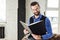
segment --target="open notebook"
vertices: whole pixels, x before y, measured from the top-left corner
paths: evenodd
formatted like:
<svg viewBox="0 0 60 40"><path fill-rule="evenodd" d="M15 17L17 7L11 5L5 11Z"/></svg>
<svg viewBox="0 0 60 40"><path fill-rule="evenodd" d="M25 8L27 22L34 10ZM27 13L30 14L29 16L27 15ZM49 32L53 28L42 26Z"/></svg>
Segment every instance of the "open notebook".
<svg viewBox="0 0 60 40"><path fill-rule="evenodd" d="M28 26L29 25L21 21L20 22L24 28L28 30L31 34L34 33L32 34L42 35L46 34L46 30L45 25L43 20L40 21L32 23Z"/></svg>

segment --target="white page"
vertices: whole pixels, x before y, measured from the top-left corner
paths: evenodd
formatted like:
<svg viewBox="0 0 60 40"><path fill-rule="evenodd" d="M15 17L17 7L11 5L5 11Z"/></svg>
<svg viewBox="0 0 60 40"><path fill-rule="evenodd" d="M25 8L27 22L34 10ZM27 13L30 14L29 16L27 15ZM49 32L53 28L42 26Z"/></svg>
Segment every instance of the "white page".
<svg viewBox="0 0 60 40"><path fill-rule="evenodd" d="M32 32L28 26L29 25L21 21L20 22L24 28L28 30L31 35L32 33Z"/></svg>

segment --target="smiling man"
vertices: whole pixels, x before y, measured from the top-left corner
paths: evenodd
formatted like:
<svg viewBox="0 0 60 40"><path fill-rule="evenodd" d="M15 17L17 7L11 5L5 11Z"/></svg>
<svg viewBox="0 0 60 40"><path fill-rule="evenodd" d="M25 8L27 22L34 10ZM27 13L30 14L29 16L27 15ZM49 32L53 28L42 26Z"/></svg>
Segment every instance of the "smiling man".
<svg viewBox="0 0 60 40"><path fill-rule="evenodd" d="M53 36L52 31L50 20L45 16L43 16L40 12L40 4L39 6L38 2L32 2L30 5L32 11L34 15L31 17L30 18L28 22L28 25L35 22L42 20L43 20L45 25L44 25L46 29L47 33L46 31L46 34L42 35L31 34L28 39L31 40L47 40L51 38ZM24 29L24 34L25 34L29 33L27 29Z"/></svg>

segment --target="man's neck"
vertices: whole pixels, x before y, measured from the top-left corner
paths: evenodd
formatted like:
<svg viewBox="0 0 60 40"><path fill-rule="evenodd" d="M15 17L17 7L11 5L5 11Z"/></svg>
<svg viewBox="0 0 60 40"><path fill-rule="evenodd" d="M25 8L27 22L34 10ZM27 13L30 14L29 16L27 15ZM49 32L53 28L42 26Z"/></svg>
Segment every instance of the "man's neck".
<svg viewBox="0 0 60 40"><path fill-rule="evenodd" d="M35 14L35 18L38 18L40 16L38 15L36 16Z"/></svg>

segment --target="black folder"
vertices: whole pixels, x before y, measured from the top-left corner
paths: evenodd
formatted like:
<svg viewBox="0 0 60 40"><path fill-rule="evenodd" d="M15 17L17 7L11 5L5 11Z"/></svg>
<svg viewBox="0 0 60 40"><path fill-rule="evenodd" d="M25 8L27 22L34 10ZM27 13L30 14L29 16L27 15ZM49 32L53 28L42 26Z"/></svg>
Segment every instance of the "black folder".
<svg viewBox="0 0 60 40"><path fill-rule="evenodd" d="M42 35L46 34L46 29L44 21L39 21L41 22L38 22L29 26L30 30L31 28L32 33L38 35Z"/></svg>

